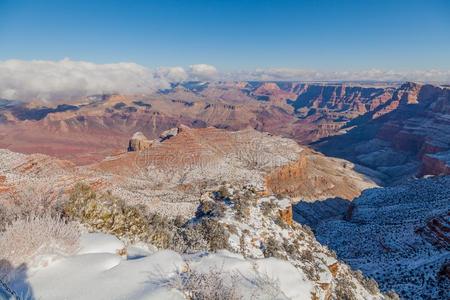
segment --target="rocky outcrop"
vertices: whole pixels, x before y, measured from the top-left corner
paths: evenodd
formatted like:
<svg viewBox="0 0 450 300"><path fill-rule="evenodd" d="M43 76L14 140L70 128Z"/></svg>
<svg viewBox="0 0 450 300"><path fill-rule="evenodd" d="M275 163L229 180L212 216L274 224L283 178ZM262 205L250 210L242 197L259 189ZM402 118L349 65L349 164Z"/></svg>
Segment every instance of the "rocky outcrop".
<svg viewBox="0 0 450 300"><path fill-rule="evenodd" d="M287 199L285 199L277 202L279 214L282 221L291 226L293 225L293 217L292 206L291 202Z"/></svg>
<svg viewBox="0 0 450 300"><path fill-rule="evenodd" d="M180 127L178 127L167 130L162 132L159 137L159 142L162 142L175 136L181 131L184 126Z"/></svg>
<svg viewBox="0 0 450 300"><path fill-rule="evenodd" d="M354 165L339 159L327 158L313 151L306 149L301 153L296 161L286 165L282 166L271 172L265 178L265 186L267 195L271 193L289 196L297 200L303 200L307 201L324 199L338 197L350 200L359 195L363 189L376 186L374 182L357 173L353 170Z"/></svg>
<svg viewBox="0 0 450 300"><path fill-rule="evenodd" d="M416 232L424 237L428 241L432 244L441 249L446 249L444 250L450 251L450 211L434 217L429 220L426 225L418 228Z"/></svg>
<svg viewBox="0 0 450 300"><path fill-rule="evenodd" d="M423 156L421 169L418 176L431 175L450 175L450 151L445 152L441 152L434 154L427 154Z"/></svg>
<svg viewBox="0 0 450 300"><path fill-rule="evenodd" d="M142 132L136 132L132 137L129 142L128 151L142 151L147 149L151 147L152 143Z"/></svg>

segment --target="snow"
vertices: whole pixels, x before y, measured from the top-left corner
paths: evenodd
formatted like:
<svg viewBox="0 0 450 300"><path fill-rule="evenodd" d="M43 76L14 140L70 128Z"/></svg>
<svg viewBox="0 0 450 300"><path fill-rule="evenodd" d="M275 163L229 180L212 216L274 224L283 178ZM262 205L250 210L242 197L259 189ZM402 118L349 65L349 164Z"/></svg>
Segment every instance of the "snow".
<svg viewBox="0 0 450 300"><path fill-rule="evenodd" d="M26 282L29 286L29 294L36 299L97 299L184 299L182 292L175 289L164 283L184 270L187 264L194 270L201 272L207 272L211 270L222 270L224 274L240 274L244 279L239 281L239 290L245 298L250 298L256 290L261 289L258 278L266 276L279 283L282 293L277 299L310 299L313 286L301 271L288 262L273 258L251 260L225 250L214 253L200 253L183 256L171 250L164 250L156 251L144 245L134 245L127 247L128 259L117 254L117 250L123 249L125 245L114 236L96 233L86 233L82 235L80 251L75 255L61 259L26 274ZM12 287L21 292L27 292L22 282L12 283Z"/></svg>
<svg viewBox="0 0 450 300"><path fill-rule="evenodd" d="M88 234L82 235L80 240L81 248L78 254L101 253L108 253L115 254L119 251L125 247L124 243L114 236L102 233L92 233Z"/></svg>
<svg viewBox="0 0 450 300"><path fill-rule="evenodd" d="M321 242L337 252L338 256L355 269L359 269L365 274L377 280L382 290L394 289L405 299L440 299L450 295L450 290L441 284L438 274L441 268L450 258L450 252L445 249L433 244L433 235L428 236L427 225L430 220L447 216L450 206L450 176L445 176L426 179L413 180L398 186L367 190L358 198L353 201L353 207L351 219L343 219L339 217L322 220L315 228L316 237Z"/></svg>
<svg viewBox="0 0 450 300"><path fill-rule="evenodd" d="M288 298L293 299L310 299L304 296L306 295L310 295L313 288L313 286L310 281L306 278L303 272L301 272L297 269L290 263L273 258L267 258L258 262L258 267L259 271L266 274L270 277L277 279L280 285L281 289Z"/></svg>

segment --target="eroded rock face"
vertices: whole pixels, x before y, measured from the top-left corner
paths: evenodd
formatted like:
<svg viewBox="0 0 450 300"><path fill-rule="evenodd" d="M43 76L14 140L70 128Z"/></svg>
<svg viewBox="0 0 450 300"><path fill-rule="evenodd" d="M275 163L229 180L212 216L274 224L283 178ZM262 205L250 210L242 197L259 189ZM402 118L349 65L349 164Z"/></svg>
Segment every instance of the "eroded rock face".
<svg viewBox="0 0 450 300"><path fill-rule="evenodd" d="M356 127L350 130L344 135L327 138L321 143L317 145L318 149L328 155L344 158L370 168L378 172L390 183L400 180L406 177L430 175L448 174L448 152L450 148L450 90L430 85L420 85L409 82L398 89L384 108L373 112L371 120L359 123L355 121ZM393 111L382 111L393 105Z"/></svg>
<svg viewBox="0 0 450 300"><path fill-rule="evenodd" d="M283 199L285 200L278 201L277 204L279 208L278 210L281 220L287 224L291 226L293 225L293 218L292 205L290 200L288 199Z"/></svg>
<svg viewBox="0 0 450 300"><path fill-rule="evenodd" d="M142 132L136 132L132 137L129 142L128 151L142 151L147 149L151 147L152 143Z"/></svg>
<svg viewBox="0 0 450 300"><path fill-rule="evenodd" d="M311 150L305 149L296 161L280 167L268 174L265 178L265 187L268 194L272 193L276 194L287 195L297 200L303 200L307 201L324 199L338 197L350 200L359 195L363 189L377 186L374 182L362 175L355 172L353 164L342 160L331 158L327 158Z"/></svg>

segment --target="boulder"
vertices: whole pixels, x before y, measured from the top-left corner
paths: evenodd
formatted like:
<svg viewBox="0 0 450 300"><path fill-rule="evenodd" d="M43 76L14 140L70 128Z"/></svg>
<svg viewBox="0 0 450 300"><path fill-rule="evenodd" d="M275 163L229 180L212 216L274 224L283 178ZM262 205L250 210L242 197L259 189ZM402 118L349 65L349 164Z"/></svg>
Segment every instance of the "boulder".
<svg viewBox="0 0 450 300"><path fill-rule="evenodd" d="M182 127L175 127L162 132L159 137L159 141L162 142L175 136L182 130Z"/></svg>
<svg viewBox="0 0 450 300"><path fill-rule="evenodd" d="M142 132L136 132L132 137L129 142L128 150L129 152L136 151L142 151L147 149L151 147L152 143L152 141L147 138Z"/></svg>

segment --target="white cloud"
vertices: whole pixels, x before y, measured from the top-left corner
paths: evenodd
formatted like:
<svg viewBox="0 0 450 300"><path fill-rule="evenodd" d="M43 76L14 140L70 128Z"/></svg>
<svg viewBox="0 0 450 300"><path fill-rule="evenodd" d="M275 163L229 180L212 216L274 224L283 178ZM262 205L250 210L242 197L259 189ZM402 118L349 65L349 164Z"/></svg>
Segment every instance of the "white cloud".
<svg viewBox="0 0 450 300"><path fill-rule="evenodd" d="M262 80L266 81L275 80L322 81L360 81L364 80L381 81L409 81L432 82L441 82L450 83L450 71L440 70L427 70L405 71L383 70L375 69L356 71L350 71L328 72L299 69L281 68L269 68L267 69L257 69L253 71L240 71L227 74L227 79L240 80Z"/></svg>
<svg viewBox="0 0 450 300"><path fill-rule="evenodd" d="M190 77L194 80L211 80L216 79L219 74L217 69L214 66L205 64L197 64L193 65L189 65L189 71Z"/></svg>
<svg viewBox="0 0 450 300"><path fill-rule="evenodd" d="M181 67L161 67L157 69L155 73L155 77L159 78L164 79L170 82L178 82L187 80L189 76L188 75L186 71Z"/></svg>
<svg viewBox="0 0 450 300"><path fill-rule="evenodd" d="M228 73L221 73L214 66L205 64L190 65L187 70L181 67L161 67L153 71L143 66L133 63L123 63L101 64L65 59L60 61L49 61L35 60L31 61L15 60L0 61L0 98L28 100L38 99L50 101L61 99L68 101L88 95L103 93L122 93L126 94L143 93L150 93L158 89L169 87L171 82L177 82L189 80L233 80L265 80L330 81L334 80L351 81L371 80L382 81L407 81L440 82L450 83L450 71L440 70L399 71L371 69L372 70L329 72L288 68L276 68L258 69L251 71L236 71Z"/></svg>
<svg viewBox="0 0 450 300"><path fill-rule="evenodd" d="M0 61L0 98L29 100L38 99L51 101L61 99L67 100L76 99L88 95L100 93L146 93L159 88L167 87L169 83L167 79L157 76L147 68L134 63L95 64L90 62L76 61L66 59L59 61L42 61L38 60L30 61L14 60Z"/></svg>

